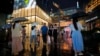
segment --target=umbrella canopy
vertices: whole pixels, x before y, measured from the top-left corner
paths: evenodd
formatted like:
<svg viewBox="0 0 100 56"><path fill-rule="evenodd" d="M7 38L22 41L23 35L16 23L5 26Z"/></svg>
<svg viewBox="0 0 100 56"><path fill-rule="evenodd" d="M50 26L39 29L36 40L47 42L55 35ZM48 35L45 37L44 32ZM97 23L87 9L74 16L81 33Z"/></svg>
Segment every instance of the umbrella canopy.
<svg viewBox="0 0 100 56"><path fill-rule="evenodd" d="M7 29L11 27L13 25L9 24L6 24L2 26L3 29Z"/></svg>
<svg viewBox="0 0 100 56"><path fill-rule="evenodd" d="M82 11L80 11L76 13L71 15L71 18L78 18L87 16L88 14Z"/></svg>
<svg viewBox="0 0 100 56"><path fill-rule="evenodd" d="M17 22L15 21L22 22L27 21L29 20L24 17L17 17L19 18L15 18L11 21L13 22Z"/></svg>

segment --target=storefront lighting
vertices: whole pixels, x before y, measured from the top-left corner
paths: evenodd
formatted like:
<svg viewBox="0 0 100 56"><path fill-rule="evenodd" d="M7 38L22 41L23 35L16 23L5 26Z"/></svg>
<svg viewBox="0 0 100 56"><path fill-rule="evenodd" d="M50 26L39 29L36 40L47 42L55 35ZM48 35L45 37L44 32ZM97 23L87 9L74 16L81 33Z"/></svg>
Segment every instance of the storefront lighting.
<svg viewBox="0 0 100 56"><path fill-rule="evenodd" d="M46 13L42 12L43 14L46 18L47 20L49 18L48 14L47 16Z"/></svg>
<svg viewBox="0 0 100 56"><path fill-rule="evenodd" d="M85 22L89 22L98 18L98 16L96 16L90 19L85 21Z"/></svg>

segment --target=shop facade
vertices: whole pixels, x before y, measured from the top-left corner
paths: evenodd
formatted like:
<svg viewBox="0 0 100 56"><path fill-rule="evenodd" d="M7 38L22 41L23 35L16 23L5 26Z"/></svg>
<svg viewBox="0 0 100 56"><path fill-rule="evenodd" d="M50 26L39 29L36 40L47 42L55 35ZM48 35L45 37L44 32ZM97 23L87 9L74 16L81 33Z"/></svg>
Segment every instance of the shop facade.
<svg viewBox="0 0 100 56"><path fill-rule="evenodd" d="M14 18L10 19L12 20L19 17L23 17L29 20L24 22L19 22L23 25L26 26L26 30L27 36L30 36L31 30L31 26L36 25L37 26L37 30L41 30L40 29L44 22L45 23L46 23L47 26L49 23L52 23L52 21L51 17L47 14L38 6L34 7L36 8L27 8L29 9L24 8L18 9L13 11L12 16Z"/></svg>
<svg viewBox="0 0 100 56"><path fill-rule="evenodd" d="M91 30L96 27L99 28L100 28L100 5L96 7L95 7L87 18L86 22L88 26L87 25L88 30Z"/></svg>

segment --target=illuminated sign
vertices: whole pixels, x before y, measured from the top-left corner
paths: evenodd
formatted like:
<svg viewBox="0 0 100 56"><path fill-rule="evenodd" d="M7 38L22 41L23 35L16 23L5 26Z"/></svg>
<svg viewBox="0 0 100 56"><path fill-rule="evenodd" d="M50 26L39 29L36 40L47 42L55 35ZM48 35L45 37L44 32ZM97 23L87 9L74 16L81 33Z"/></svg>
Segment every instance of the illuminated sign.
<svg viewBox="0 0 100 56"><path fill-rule="evenodd" d="M17 9L23 8L27 8L32 7L33 9L36 5L36 1L34 0L14 0L14 7L15 11Z"/></svg>

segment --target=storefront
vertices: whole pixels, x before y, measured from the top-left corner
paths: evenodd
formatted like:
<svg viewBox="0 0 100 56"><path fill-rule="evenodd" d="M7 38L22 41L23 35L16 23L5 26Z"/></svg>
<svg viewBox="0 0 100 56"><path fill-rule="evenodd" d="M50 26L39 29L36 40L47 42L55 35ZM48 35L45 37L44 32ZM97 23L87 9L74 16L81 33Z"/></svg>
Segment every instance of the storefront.
<svg viewBox="0 0 100 56"><path fill-rule="evenodd" d="M86 27L90 29L87 30L91 30L96 27L99 28L100 28L100 5L98 6L92 10L91 14L88 16L86 21L85 21L87 24L88 26Z"/></svg>
<svg viewBox="0 0 100 56"><path fill-rule="evenodd" d="M38 6L34 7L36 8L26 8L28 9L24 8L18 9L13 11L12 16L14 18L10 19L12 20L19 17L26 17L24 18L28 19L28 21L22 22L20 22L21 24L26 26L26 28L27 32L26 32L28 37L29 35L30 37L31 27L32 25L36 25L37 26L37 30L41 30L40 29L44 22L45 24L46 22L46 26L47 25L52 22L52 21L51 17L47 14Z"/></svg>

